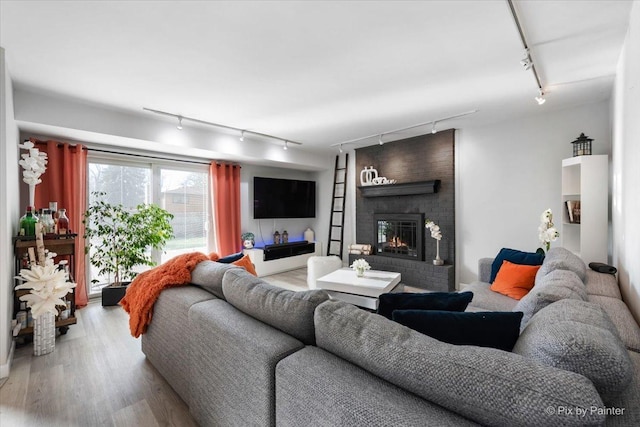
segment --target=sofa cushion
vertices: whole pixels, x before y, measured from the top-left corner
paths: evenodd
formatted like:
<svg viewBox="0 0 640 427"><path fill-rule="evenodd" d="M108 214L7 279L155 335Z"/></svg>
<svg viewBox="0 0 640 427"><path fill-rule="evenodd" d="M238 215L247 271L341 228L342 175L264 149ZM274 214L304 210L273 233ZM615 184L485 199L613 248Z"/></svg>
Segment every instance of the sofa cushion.
<svg viewBox="0 0 640 427"><path fill-rule="evenodd" d="M640 352L640 329L629 309L623 301L618 299L603 296L589 295L588 300L600 306L608 315L619 334L622 341L628 349L636 352Z"/></svg>
<svg viewBox="0 0 640 427"><path fill-rule="evenodd" d="M591 406L602 407L602 401L592 383L586 378L575 373L546 366L516 354L490 348L467 346L456 346L433 339L380 316L341 302L329 301L320 305L315 312L316 338L318 346L412 393L482 424L493 425L525 425L538 426L599 424L604 422L605 415L587 411ZM574 414L550 414L543 408L580 407L586 411L585 417ZM553 378L552 386L548 378Z"/></svg>
<svg viewBox="0 0 640 427"><path fill-rule="evenodd" d="M473 293L469 292L463 292L459 293L453 292L434 292L430 293L391 293L381 294L379 297L377 313L391 320L393 310L405 310L412 309L425 310L464 311L467 306L473 297Z"/></svg>
<svg viewBox="0 0 640 427"><path fill-rule="evenodd" d="M541 278L530 292L518 302L512 311L522 311L524 314L521 326L522 330L526 326L527 322L541 309L552 303L566 298L587 301L587 296L585 287L577 275L571 271L565 270L555 270Z"/></svg>
<svg viewBox="0 0 640 427"><path fill-rule="evenodd" d="M497 348L506 351L511 351L520 333L521 312L462 312L427 310L393 310L392 320L410 328L440 341L456 345L468 345Z"/></svg>
<svg viewBox="0 0 640 427"><path fill-rule="evenodd" d="M533 288L536 274L540 266L532 266L519 264L515 264L505 260L502 266L498 272L494 281L490 288L492 291L500 293L512 298L519 300L523 297Z"/></svg>
<svg viewBox="0 0 640 427"><path fill-rule="evenodd" d="M584 282L586 289L588 295L597 295L615 298L618 299L622 299L621 293L615 275L599 273L590 269L587 269Z"/></svg>
<svg viewBox="0 0 640 427"><path fill-rule="evenodd" d="M490 286L489 283L483 282L474 282L465 287L463 291L469 291L473 293L473 298L466 311L472 311L471 308L479 308L479 311L509 311L514 309L514 308L519 301L514 299L490 290Z"/></svg>
<svg viewBox="0 0 640 427"><path fill-rule="evenodd" d="M218 259L217 262L223 263L225 264L229 264L239 260L245 256L242 252L238 252Z"/></svg>
<svg viewBox="0 0 640 427"><path fill-rule="evenodd" d="M233 265L240 267L244 269L248 272L254 276L257 276L257 273L253 264L249 256L248 255L244 255L244 256L237 260L232 262Z"/></svg>
<svg viewBox="0 0 640 427"><path fill-rule="evenodd" d="M237 270L238 267L213 261L201 261L194 269L191 274L191 283L200 286L217 297L223 299L225 298L222 289L222 282L224 273L230 269L236 268Z"/></svg>
<svg viewBox="0 0 640 427"><path fill-rule="evenodd" d="M318 290L299 292L287 290L271 285L241 269L231 269L224 275L222 288L227 301L239 310L296 338L306 344L313 345L315 341L315 337L313 317L315 309L319 304L328 300L329 296L326 291Z"/></svg>
<svg viewBox="0 0 640 427"><path fill-rule="evenodd" d="M544 364L578 373L590 379L604 400L625 390L632 378L632 365L626 349L617 334L612 333L613 328L606 314L596 307L587 307L583 301L564 300L548 305L535 314L524 329L513 350L514 352Z"/></svg>
<svg viewBox="0 0 640 427"><path fill-rule="evenodd" d="M505 260L516 264L531 265L541 265L544 259L544 255L537 253L525 252L513 249L506 248L502 248L493 261L489 283L493 283L497 274Z"/></svg>
<svg viewBox="0 0 640 427"><path fill-rule="evenodd" d="M619 395L605 403L607 407L618 411L607 417L606 427L613 426L640 426L640 353L628 351L633 367L633 378L631 384Z"/></svg>
<svg viewBox="0 0 640 427"><path fill-rule="evenodd" d="M565 248L561 247L554 247L548 251L540 269L537 275L537 280L555 270L559 269L572 271L577 274L580 280L584 281L586 274L587 268L583 260Z"/></svg>

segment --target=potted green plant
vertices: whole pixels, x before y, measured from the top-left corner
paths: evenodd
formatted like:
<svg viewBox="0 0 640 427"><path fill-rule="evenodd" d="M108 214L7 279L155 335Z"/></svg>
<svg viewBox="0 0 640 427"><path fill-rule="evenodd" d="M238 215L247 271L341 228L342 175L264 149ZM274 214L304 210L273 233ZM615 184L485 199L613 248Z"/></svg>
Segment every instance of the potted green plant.
<svg viewBox="0 0 640 427"><path fill-rule="evenodd" d="M171 224L172 214L156 205L142 204L133 209L128 209L120 204L111 204L104 200L105 193L95 192L92 194L96 200L84 214L85 234L86 243L85 252L89 254L89 262L98 269L98 274L108 278L109 285L102 289L102 306L116 305L125 294L127 283L138 274L132 268L138 265L154 266L155 264L147 250L151 248L161 250L173 236L173 230ZM95 278L91 283L98 283Z"/></svg>
<svg viewBox="0 0 640 427"><path fill-rule="evenodd" d="M243 245L246 249L250 249L254 247L255 243L255 237L253 233L251 232L242 233L241 238L242 242L243 240Z"/></svg>

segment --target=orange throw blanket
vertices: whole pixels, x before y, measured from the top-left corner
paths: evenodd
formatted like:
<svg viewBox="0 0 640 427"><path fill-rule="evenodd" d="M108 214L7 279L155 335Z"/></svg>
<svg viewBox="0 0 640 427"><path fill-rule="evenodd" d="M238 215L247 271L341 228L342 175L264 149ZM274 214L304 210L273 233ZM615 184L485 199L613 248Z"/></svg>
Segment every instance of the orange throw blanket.
<svg viewBox="0 0 640 427"><path fill-rule="evenodd" d="M211 258L202 253L196 252L177 256L161 265L140 274L129 285L125 295L120 304L130 315L129 323L132 336L138 337L145 332L148 325L151 321L154 305L162 290L167 288L187 285L191 280L191 273L198 263L205 260L217 260L218 256L212 253Z"/></svg>

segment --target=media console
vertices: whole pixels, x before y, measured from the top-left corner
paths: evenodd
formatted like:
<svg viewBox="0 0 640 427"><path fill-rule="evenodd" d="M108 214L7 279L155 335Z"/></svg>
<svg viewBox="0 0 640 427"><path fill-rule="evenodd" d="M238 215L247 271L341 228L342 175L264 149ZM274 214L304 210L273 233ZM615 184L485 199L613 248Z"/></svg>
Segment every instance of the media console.
<svg viewBox="0 0 640 427"><path fill-rule="evenodd" d="M245 249L244 253L248 255L255 267L257 273L259 277L265 276L295 269L306 267L308 259L312 256L320 256L322 251L322 244L319 242L312 242L302 241L279 244L266 245L262 248Z"/></svg>

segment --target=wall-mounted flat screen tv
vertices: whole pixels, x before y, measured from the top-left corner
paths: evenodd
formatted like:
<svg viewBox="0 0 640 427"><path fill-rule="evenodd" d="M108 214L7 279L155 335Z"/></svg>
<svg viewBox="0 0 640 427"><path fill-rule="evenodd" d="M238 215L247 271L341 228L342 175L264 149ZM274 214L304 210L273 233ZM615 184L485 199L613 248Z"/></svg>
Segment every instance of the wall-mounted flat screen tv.
<svg viewBox="0 0 640 427"><path fill-rule="evenodd" d="M314 218L316 215L316 185L315 181L296 180L260 177L254 177L254 219L261 219L288 218Z"/></svg>

